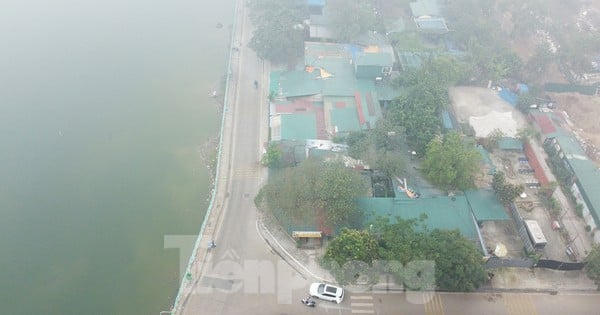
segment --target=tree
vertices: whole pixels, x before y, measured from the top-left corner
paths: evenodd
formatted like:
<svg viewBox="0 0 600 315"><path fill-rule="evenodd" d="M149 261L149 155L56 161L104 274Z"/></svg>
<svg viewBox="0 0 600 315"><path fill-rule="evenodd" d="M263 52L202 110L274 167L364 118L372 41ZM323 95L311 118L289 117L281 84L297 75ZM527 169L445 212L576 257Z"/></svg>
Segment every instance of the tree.
<svg viewBox="0 0 600 315"><path fill-rule="evenodd" d="M266 166L276 168L280 166L281 164L282 152L277 143L271 142L271 144L270 142L266 151L263 155L261 159L261 163Z"/></svg>
<svg viewBox="0 0 600 315"><path fill-rule="evenodd" d="M585 265L586 272L589 278L595 281L598 286L599 291L600 289L600 245L596 243L585 259L586 267Z"/></svg>
<svg viewBox="0 0 600 315"><path fill-rule="evenodd" d="M250 41L249 45L257 54L261 58L269 60L274 63L291 63L304 54L304 41L307 32L307 28L304 21L308 16L308 9L304 1L298 0L257 0L252 2L251 9L251 19L255 27L253 35Z"/></svg>
<svg viewBox="0 0 600 315"><path fill-rule="evenodd" d="M459 134L453 132L443 136L439 136L435 138L429 143L422 166L424 176L433 183L449 190L463 190L473 186L473 182L476 171L479 169L479 162L481 157L474 147L464 144Z"/></svg>
<svg viewBox="0 0 600 315"><path fill-rule="evenodd" d="M529 59L525 65L526 79L533 80L537 79L545 74L549 65L555 60L555 58L548 45L549 44L541 44L537 45L534 53Z"/></svg>
<svg viewBox="0 0 600 315"><path fill-rule="evenodd" d="M264 207L282 221L291 221L301 223L313 221L318 211L322 210L325 215L326 223L334 227L339 226L357 226L362 218L355 201L365 190L365 186L361 176L355 171L346 167L339 161L325 162L309 158L296 167L284 169L270 177L255 199L257 204Z"/></svg>
<svg viewBox="0 0 600 315"><path fill-rule="evenodd" d="M406 166L405 163L404 158L399 156L399 153L385 151L379 153L371 164L372 168L380 171L386 176L390 178L393 176L398 174L405 170Z"/></svg>
<svg viewBox="0 0 600 315"><path fill-rule="evenodd" d="M487 278L481 253L478 251L473 242L462 236L458 230L439 230L437 229L432 231L429 237L427 252L427 258L435 260L435 277L437 286L441 289L445 290L467 292L473 291L483 284Z"/></svg>
<svg viewBox="0 0 600 315"><path fill-rule="evenodd" d="M506 182L505 174L502 172L498 172L493 176L492 183L492 187L496 195L500 201L504 204L508 204L514 201L516 197L517 197L524 192L524 187L521 185L514 185Z"/></svg>
<svg viewBox="0 0 600 315"><path fill-rule="evenodd" d="M327 8L330 18L332 28L337 39L341 42L350 42L357 39L358 37L375 28L376 22L376 18L373 9L373 5L372 1L358 1L336 0L327 0Z"/></svg>
<svg viewBox="0 0 600 315"><path fill-rule="evenodd" d="M447 91L448 87L460 82L465 82L470 75L470 71L462 64L451 59L437 58L429 61L420 68L415 70L409 71L394 82L394 84L407 89L406 93L393 101L386 113L387 119L403 129L408 143L419 155L423 155L427 145L442 129L440 113L450 102Z"/></svg>
<svg viewBox="0 0 600 315"><path fill-rule="evenodd" d="M373 142L368 131L355 131L348 134L346 138L346 144L349 146L348 151L349 156L355 159L370 160L375 153L373 151Z"/></svg>
<svg viewBox="0 0 600 315"><path fill-rule="evenodd" d="M324 258L326 261L335 262L339 267L350 261L361 261L371 265L374 259L377 259L377 248L378 248L376 240L368 231L343 228L338 236L329 243Z"/></svg>
<svg viewBox="0 0 600 315"><path fill-rule="evenodd" d="M537 104L537 100L535 96L530 93L519 94L517 101L517 108L523 112L526 113L530 110L530 106L536 104Z"/></svg>
<svg viewBox="0 0 600 315"><path fill-rule="evenodd" d="M317 200L317 206L321 207L325 212L326 218L328 223L333 226L358 226L362 220L361 214L356 203L356 199L365 191L365 184L359 174L354 170L348 168L341 162L333 161L323 163L318 178L314 180Z"/></svg>

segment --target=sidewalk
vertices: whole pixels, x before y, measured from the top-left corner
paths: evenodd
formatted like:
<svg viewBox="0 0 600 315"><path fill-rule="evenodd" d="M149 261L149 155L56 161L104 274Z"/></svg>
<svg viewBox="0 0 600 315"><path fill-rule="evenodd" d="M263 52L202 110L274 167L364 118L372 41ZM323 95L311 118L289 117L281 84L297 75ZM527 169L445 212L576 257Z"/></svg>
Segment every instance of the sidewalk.
<svg viewBox="0 0 600 315"><path fill-rule="evenodd" d="M597 286L587 276L584 271L558 271L540 268L511 268L494 269L494 276L491 281L483 285L478 291L552 292L575 292L590 291L597 292ZM276 222L261 215L259 219L259 230L263 238L274 251L306 279L331 283L337 283L330 273L319 265L317 259L325 252L325 247L314 249L301 249L297 248L295 240L288 235ZM383 281L379 286L375 284L374 288L391 286ZM401 290L401 285L396 285L392 290ZM352 286L364 290L363 285Z"/></svg>
<svg viewBox="0 0 600 315"><path fill-rule="evenodd" d="M317 259L324 254L325 250L324 246L320 248L312 249L301 249L297 248L295 240L282 229L274 219L270 218L266 215L259 213L258 226L261 236L276 253L306 279L310 279L318 282L337 283L330 273L319 265Z"/></svg>
<svg viewBox="0 0 600 315"><path fill-rule="evenodd" d="M479 289L482 291L497 291L548 292L573 292L590 291L597 292L597 287L592 280L588 278L584 271L558 271L549 269L539 268L530 269L528 268L500 268L493 270L494 276L490 282Z"/></svg>

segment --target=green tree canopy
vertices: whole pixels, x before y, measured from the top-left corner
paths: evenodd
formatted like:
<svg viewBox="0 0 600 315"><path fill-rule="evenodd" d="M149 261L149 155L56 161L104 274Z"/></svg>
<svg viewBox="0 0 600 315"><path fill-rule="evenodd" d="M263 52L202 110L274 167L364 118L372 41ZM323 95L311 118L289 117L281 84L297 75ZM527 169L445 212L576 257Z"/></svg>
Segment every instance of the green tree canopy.
<svg viewBox="0 0 600 315"><path fill-rule="evenodd" d="M585 268L588 276L590 279L594 280L597 285L600 291L600 245L596 244L589 253L585 260L586 264Z"/></svg>
<svg viewBox="0 0 600 315"><path fill-rule="evenodd" d="M467 81L470 71L466 65L451 59L439 58L431 60L418 69L410 71L395 81L396 85L406 89L406 93L393 101L386 113L386 117L395 124L403 128L407 141L418 154L422 156L425 151L427 145L435 136L441 132L442 125L440 117L440 113L450 102L447 91L449 87L458 83Z"/></svg>
<svg viewBox="0 0 600 315"><path fill-rule="evenodd" d="M498 172L493 176L492 183L492 187L496 195L500 201L504 204L508 204L514 201L514 199L520 195L524 191L524 187L521 185L516 185L506 182L505 174L502 172Z"/></svg>
<svg viewBox="0 0 600 315"><path fill-rule="evenodd" d="M280 148L278 144L274 142L270 142L266 151L263 155L261 159L261 163L266 166L274 168L276 168L280 167L282 163L281 158L282 160L282 153Z"/></svg>
<svg viewBox="0 0 600 315"><path fill-rule="evenodd" d="M429 237L427 253L426 256L435 261L435 277L437 286L441 289L445 290L467 292L473 291L486 281L487 275L484 268L484 263L482 255L477 249L472 241L470 241L463 236L456 230L436 230L432 231Z"/></svg>
<svg viewBox="0 0 600 315"><path fill-rule="evenodd" d="M251 19L255 28L254 32L249 44L249 47L255 51L260 58L266 59L274 63L291 63L304 54L304 42L307 32L307 27L304 22L308 16L308 9L305 1L299 0L256 0L251 2Z"/></svg>
<svg viewBox="0 0 600 315"><path fill-rule="evenodd" d="M291 218L298 222L313 220L318 210L323 209L328 224L332 226L357 226L361 220L361 214L356 205L356 199L365 192L365 184L359 173L346 167L339 161L324 162L316 159L308 159L296 167L284 169L270 177L267 183L261 190L256 200L259 205L263 205L277 217L284 217Z"/></svg>
<svg viewBox="0 0 600 315"><path fill-rule="evenodd" d="M442 136L438 136L431 141L427 147L424 160L422 166L424 176L433 183L447 190L463 190L472 187L475 174L479 168L479 162L481 157L472 145L464 143L459 134L453 132Z"/></svg>
<svg viewBox="0 0 600 315"><path fill-rule="evenodd" d="M400 144L403 131L399 126L385 116L377 121L375 128L367 131L360 131L352 132L346 137L345 141L349 146L348 155L356 159L360 159L370 165L372 169L382 171L385 175L390 176L397 174L405 170L405 158L406 154L401 152L401 148Z"/></svg>
<svg viewBox="0 0 600 315"><path fill-rule="evenodd" d="M375 28L376 22L376 18L374 13L372 0L362 1L332 0L328 0L326 9L329 14L332 28L337 39L341 42L350 42L357 39L358 37Z"/></svg>
<svg viewBox="0 0 600 315"><path fill-rule="evenodd" d="M346 230L329 244L324 259L324 265L332 270L332 273L340 283L352 283L365 274L370 279L376 279L373 273L384 272L393 274L397 282L403 284L410 289L424 289L420 284L415 285L414 278L419 276L410 268L420 262L433 260L435 264L431 284L435 283L438 288L453 291L472 291L479 287L485 280L487 275L484 270L482 255L477 249L474 243L464 237L456 230L450 231L437 229L430 232L423 224L424 216L418 219L406 220L399 219L392 223L388 218L381 218L364 231Z"/></svg>
<svg viewBox="0 0 600 315"><path fill-rule="evenodd" d="M342 266L349 261L361 261L371 265L374 259L377 259L377 243L375 237L366 231L343 228L338 236L329 243L324 258L327 260L337 263L338 266Z"/></svg>

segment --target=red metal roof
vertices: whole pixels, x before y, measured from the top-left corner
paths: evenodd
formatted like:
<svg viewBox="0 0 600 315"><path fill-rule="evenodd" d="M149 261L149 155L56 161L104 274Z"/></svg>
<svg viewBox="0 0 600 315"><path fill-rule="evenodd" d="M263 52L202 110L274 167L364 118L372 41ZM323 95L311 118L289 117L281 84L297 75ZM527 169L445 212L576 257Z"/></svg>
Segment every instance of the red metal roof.
<svg viewBox="0 0 600 315"><path fill-rule="evenodd" d="M556 132L556 128L555 128L554 124L548 115L542 114L536 115L538 114L533 114L532 117L534 121L539 127L541 131L542 134L547 134L551 133Z"/></svg>

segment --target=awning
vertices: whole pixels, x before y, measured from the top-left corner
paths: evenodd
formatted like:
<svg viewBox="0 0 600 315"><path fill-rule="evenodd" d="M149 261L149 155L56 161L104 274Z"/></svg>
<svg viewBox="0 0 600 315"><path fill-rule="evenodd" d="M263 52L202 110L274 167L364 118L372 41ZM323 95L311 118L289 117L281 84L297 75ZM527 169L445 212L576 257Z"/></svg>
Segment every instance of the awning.
<svg viewBox="0 0 600 315"><path fill-rule="evenodd" d="M321 238L322 236L322 232L320 231L294 231L293 230L292 235L294 238Z"/></svg>

